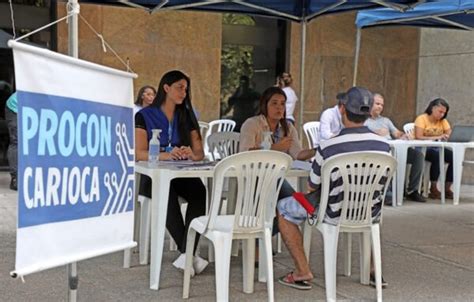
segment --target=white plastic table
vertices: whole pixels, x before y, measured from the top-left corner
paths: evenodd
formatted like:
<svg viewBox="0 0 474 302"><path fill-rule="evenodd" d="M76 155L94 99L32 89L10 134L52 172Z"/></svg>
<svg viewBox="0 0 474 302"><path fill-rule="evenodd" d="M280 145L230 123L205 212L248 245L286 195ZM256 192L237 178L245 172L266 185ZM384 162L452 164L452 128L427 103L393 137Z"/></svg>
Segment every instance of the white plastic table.
<svg viewBox="0 0 474 302"><path fill-rule="evenodd" d="M445 148L451 149L453 153L453 205L459 205L460 190L462 177L463 165L465 154L465 150L470 148L474 148L474 142L461 143L445 142Z"/></svg>
<svg viewBox="0 0 474 302"><path fill-rule="evenodd" d="M392 146L393 154L397 161L397 168L392 186L393 187L392 191L394 202L392 202L392 206L401 206L403 203L404 187L406 167L408 147L439 147L440 149L439 155L440 167L444 167L444 146L448 143L444 142L424 140L388 140L387 142ZM441 203L445 203L445 173L441 172L440 174L441 190Z"/></svg>
<svg viewBox="0 0 474 302"><path fill-rule="evenodd" d="M452 150L453 154L453 204L458 206L459 200L465 150L470 148L474 148L474 142L459 143L453 142L445 142L421 140L389 140L388 142L392 147L395 156L397 160L397 169L394 181L396 189L393 189L395 203L391 204L394 206L403 204L403 199L404 185L406 166L407 151L409 147L440 147L440 167L444 167L444 148L448 148ZM441 191L441 203L445 203L445 173L440 173Z"/></svg>
<svg viewBox="0 0 474 302"><path fill-rule="evenodd" d="M136 177L139 174L150 176L152 185L151 218L151 248L150 271L150 289L158 290L160 281L161 266L166 226L166 216L168 203L169 189L171 180L175 178L190 178L199 177L209 179L213 177L213 168L202 170L190 169L184 168L180 169L168 163L157 165L151 165L146 162L138 162L135 166ZM287 172L287 177L297 177L306 181L310 171L304 170L292 169Z"/></svg>

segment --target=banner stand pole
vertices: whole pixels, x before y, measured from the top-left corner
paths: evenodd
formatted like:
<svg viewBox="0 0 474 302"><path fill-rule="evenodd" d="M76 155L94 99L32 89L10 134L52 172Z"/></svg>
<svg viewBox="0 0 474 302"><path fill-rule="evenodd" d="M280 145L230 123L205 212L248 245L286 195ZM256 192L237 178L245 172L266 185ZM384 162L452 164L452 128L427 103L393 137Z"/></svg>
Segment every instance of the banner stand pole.
<svg viewBox="0 0 474 302"><path fill-rule="evenodd" d="M77 262L74 262L67 265L68 283L68 301L71 302L76 302L77 300L77 291L79 280L79 278L77 274Z"/></svg>
<svg viewBox="0 0 474 302"><path fill-rule="evenodd" d="M77 14L73 14L69 19L68 30L68 54L73 57L78 58L78 18ZM68 285L68 302L77 302L77 295L78 283L79 279L77 273L77 262L73 262L67 265ZM68 6L72 10L79 10L79 5L78 0L68 0Z"/></svg>

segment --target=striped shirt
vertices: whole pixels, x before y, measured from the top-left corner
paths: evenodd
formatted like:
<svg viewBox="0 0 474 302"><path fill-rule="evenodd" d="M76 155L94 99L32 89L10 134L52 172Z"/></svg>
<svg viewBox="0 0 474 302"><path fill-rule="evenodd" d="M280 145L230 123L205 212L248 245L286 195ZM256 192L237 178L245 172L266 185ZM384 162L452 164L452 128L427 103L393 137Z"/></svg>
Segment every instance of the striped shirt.
<svg viewBox="0 0 474 302"><path fill-rule="evenodd" d="M390 148L386 141L386 139L372 132L366 126L355 128L345 128L335 137L321 143L317 150L310 174L310 178L309 185L314 189L320 193L321 189L321 168L325 161L333 156L350 152L373 151L389 152ZM342 207L343 194L342 179L337 171L331 173L331 178L328 203L325 218L325 222L332 224L337 224ZM373 195L376 196L372 211L372 217L377 220L381 207L381 199L379 195Z"/></svg>

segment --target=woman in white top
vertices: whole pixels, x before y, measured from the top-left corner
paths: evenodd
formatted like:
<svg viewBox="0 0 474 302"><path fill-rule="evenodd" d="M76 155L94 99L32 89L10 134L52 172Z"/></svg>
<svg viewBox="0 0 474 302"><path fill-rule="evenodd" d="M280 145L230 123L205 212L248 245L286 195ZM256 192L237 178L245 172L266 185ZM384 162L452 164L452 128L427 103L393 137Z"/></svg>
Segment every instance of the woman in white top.
<svg viewBox="0 0 474 302"><path fill-rule="evenodd" d="M297 96L295 92L292 88L291 86L292 82L292 78L290 73L286 72L284 72L279 75L278 80L278 85L285 93L287 99L285 104L286 108L286 119L292 123L294 126L295 122L295 119L293 114L296 106L296 103L298 100Z"/></svg>

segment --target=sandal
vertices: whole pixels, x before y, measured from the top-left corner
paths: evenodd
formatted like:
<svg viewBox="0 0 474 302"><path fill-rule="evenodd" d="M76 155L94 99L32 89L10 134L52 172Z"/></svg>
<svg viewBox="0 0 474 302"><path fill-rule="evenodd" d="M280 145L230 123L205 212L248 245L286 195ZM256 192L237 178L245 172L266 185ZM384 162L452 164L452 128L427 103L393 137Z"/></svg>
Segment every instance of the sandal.
<svg viewBox="0 0 474 302"><path fill-rule="evenodd" d="M285 276L279 278L278 281L280 284L294 288L301 290L308 290L312 289L312 285L308 281L302 280L295 280L293 276L293 272L291 272Z"/></svg>

